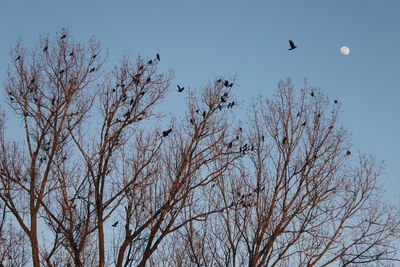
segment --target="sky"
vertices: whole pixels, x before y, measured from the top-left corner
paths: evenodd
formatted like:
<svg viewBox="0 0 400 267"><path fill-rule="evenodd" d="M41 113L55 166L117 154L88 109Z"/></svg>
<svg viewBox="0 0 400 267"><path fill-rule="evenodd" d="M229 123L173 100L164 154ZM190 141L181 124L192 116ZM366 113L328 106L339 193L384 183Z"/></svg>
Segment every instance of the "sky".
<svg viewBox="0 0 400 267"><path fill-rule="evenodd" d="M400 72L400 1L396 0L310 0L252 1L224 0L182 1L172 0L134 1L110 0L60 1L49 0L33 1L28 0L12 1L0 1L0 80L4 80L7 67L10 62L9 51L20 37L27 48L36 46L39 35L52 37L63 28L69 29L75 41L85 43L93 36L102 43L103 48L109 52L108 69L117 64L124 53L134 58L140 55L145 58L153 58L157 52L161 55L160 69L164 71L175 70L175 79L173 85L177 84L194 89L200 88L218 76L237 77L237 84L234 93L247 106L257 95L272 96L279 80L290 77L299 87L305 77L312 86L318 86L332 99L338 99L342 105L341 122L352 132L353 152L364 152L385 161L386 169L380 180L387 193L386 197L399 203L400 197L397 193L400 187L399 133L400 129L400 89L398 79ZM168 107L179 108L184 101L184 97L176 96L168 100ZM351 51L348 56L341 55L339 48L345 44ZM299 48L289 52L288 39L292 39Z"/></svg>

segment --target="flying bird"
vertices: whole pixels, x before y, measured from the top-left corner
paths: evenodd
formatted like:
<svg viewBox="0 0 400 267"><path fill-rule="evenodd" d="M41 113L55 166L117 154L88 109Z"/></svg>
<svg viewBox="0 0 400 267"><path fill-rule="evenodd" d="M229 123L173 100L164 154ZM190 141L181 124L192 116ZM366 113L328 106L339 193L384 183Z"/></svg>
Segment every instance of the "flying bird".
<svg viewBox="0 0 400 267"><path fill-rule="evenodd" d="M178 89L178 92L182 92L184 89L184 87L179 87L181 86L177 85Z"/></svg>
<svg viewBox="0 0 400 267"><path fill-rule="evenodd" d="M63 34L60 39L61 40L66 38L66 34Z"/></svg>
<svg viewBox="0 0 400 267"><path fill-rule="evenodd" d="M159 62L160 60L160 56L157 52L156 57Z"/></svg>
<svg viewBox="0 0 400 267"><path fill-rule="evenodd" d="M116 221L113 225L112 223L112 227L116 227L118 225L118 221Z"/></svg>
<svg viewBox="0 0 400 267"><path fill-rule="evenodd" d="M292 40L289 40L290 48L287 50L292 50L296 48L298 47L293 43L293 41Z"/></svg>
<svg viewBox="0 0 400 267"><path fill-rule="evenodd" d="M163 131L162 134L163 137L166 137L171 133L172 129L172 128L166 131Z"/></svg>

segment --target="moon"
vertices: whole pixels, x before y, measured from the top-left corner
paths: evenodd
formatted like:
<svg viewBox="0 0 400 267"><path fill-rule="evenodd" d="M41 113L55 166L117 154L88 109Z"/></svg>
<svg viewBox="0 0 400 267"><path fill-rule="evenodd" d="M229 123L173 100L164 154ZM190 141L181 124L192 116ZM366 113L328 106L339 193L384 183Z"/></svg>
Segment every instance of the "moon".
<svg viewBox="0 0 400 267"><path fill-rule="evenodd" d="M350 50L347 46L343 46L340 48L340 52L344 55L346 56L349 55L350 51Z"/></svg>

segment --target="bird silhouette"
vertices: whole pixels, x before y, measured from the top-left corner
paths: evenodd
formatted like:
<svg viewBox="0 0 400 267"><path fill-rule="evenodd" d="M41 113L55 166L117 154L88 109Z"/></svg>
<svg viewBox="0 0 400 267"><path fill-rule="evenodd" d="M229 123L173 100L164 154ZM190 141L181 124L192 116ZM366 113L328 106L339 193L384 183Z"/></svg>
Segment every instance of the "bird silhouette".
<svg viewBox="0 0 400 267"><path fill-rule="evenodd" d="M75 55L74 54L74 52L72 52L68 55L71 56Z"/></svg>
<svg viewBox="0 0 400 267"><path fill-rule="evenodd" d="M46 52L48 50L48 46L46 45L43 50L43 52Z"/></svg>
<svg viewBox="0 0 400 267"><path fill-rule="evenodd" d="M153 62L152 60L149 60L148 63L149 64L151 65Z"/></svg>
<svg viewBox="0 0 400 267"><path fill-rule="evenodd" d="M229 86L229 81L226 80L224 83L224 86L227 87Z"/></svg>
<svg viewBox="0 0 400 267"><path fill-rule="evenodd" d="M151 79L149 76L146 80L146 83L148 83L152 80Z"/></svg>
<svg viewBox="0 0 400 267"><path fill-rule="evenodd" d="M221 101L222 103L226 102L226 98L225 100L224 96L221 96Z"/></svg>
<svg viewBox="0 0 400 267"><path fill-rule="evenodd" d="M302 123L301 126L305 126L306 125L306 121Z"/></svg>
<svg viewBox="0 0 400 267"><path fill-rule="evenodd" d="M97 54L94 54L92 57L94 60L97 56Z"/></svg>
<svg viewBox="0 0 400 267"><path fill-rule="evenodd" d="M65 34L63 34L60 39L60 40L65 39L67 35Z"/></svg>
<svg viewBox="0 0 400 267"><path fill-rule="evenodd" d="M231 83L227 86L230 88L234 87L233 86L233 83Z"/></svg>
<svg viewBox="0 0 400 267"><path fill-rule="evenodd" d="M346 151L346 156L349 156L351 153L351 151L349 150Z"/></svg>
<svg viewBox="0 0 400 267"><path fill-rule="evenodd" d="M184 87L179 87L181 86L177 85L178 89L178 92L182 92L184 89Z"/></svg>
<svg viewBox="0 0 400 267"><path fill-rule="evenodd" d="M338 102L338 100L334 100L334 103L337 104Z"/></svg>
<svg viewBox="0 0 400 267"><path fill-rule="evenodd" d="M130 105L132 105L134 103L134 99L132 98L130 101Z"/></svg>
<svg viewBox="0 0 400 267"><path fill-rule="evenodd" d="M230 149L232 148L232 142L228 143L228 147L227 145L228 149Z"/></svg>
<svg viewBox="0 0 400 267"><path fill-rule="evenodd" d="M293 43L293 41L292 40L289 40L290 48L287 50L292 50L296 48L298 47Z"/></svg>
<svg viewBox="0 0 400 267"><path fill-rule="evenodd" d="M61 70L60 70L59 74L62 74L66 71L63 69Z"/></svg>
<svg viewBox="0 0 400 267"><path fill-rule="evenodd" d="M112 227L116 227L118 225L118 221L116 221L113 225L112 223Z"/></svg>
<svg viewBox="0 0 400 267"><path fill-rule="evenodd" d="M221 79L219 79L215 82L219 83L223 80Z"/></svg>
<svg viewBox="0 0 400 267"><path fill-rule="evenodd" d="M171 133L172 129L172 128L168 130L162 132L162 136L165 137L166 137Z"/></svg>
<svg viewBox="0 0 400 267"><path fill-rule="evenodd" d="M311 97L314 97L314 92L311 92Z"/></svg>
<svg viewBox="0 0 400 267"><path fill-rule="evenodd" d="M194 125L194 121L191 117L190 122L193 126Z"/></svg>
<svg viewBox="0 0 400 267"><path fill-rule="evenodd" d="M22 56L17 56L15 60L15 61L19 61L21 57Z"/></svg>
<svg viewBox="0 0 400 267"><path fill-rule="evenodd" d="M206 111L203 111L202 115L204 119L206 116Z"/></svg>
<svg viewBox="0 0 400 267"><path fill-rule="evenodd" d="M95 67L91 68L89 72L94 72L95 71Z"/></svg>
<svg viewBox="0 0 400 267"><path fill-rule="evenodd" d="M160 60L160 56L157 52L156 57L159 62Z"/></svg>
<svg viewBox="0 0 400 267"><path fill-rule="evenodd" d="M285 144L287 142L287 138L285 137L283 137L282 142L282 144Z"/></svg>

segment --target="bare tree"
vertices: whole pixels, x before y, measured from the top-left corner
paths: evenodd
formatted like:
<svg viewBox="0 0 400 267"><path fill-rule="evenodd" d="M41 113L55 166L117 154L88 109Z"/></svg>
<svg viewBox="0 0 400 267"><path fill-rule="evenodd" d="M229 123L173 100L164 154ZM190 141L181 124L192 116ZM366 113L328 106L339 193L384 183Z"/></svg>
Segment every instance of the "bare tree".
<svg viewBox="0 0 400 267"><path fill-rule="evenodd" d="M101 72L106 58L99 43L93 39L85 46L74 42L68 31L63 30L55 40L40 37L39 46L30 53L18 42L11 54L13 60L3 84L10 109L9 114L21 122L23 139L7 136L5 117L0 118L0 191L2 218L0 222L0 256L4 263L24 264L28 253L33 266L104 266L112 264L119 266L142 266L160 264L171 266L266 266L324 266L335 262L342 265L379 263L396 260L393 239L399 234L398 215L387 205L379 202L380 192L376 182L382 168L370 157L351 155L348 133L338 126L339 103L330 103L320 90L304 87L297 96L290 81L281 82L276 97L271 100L260 98L254 105L248 122L240 125L233 120L236 105L232 90L234 82L219 78L200 90L189 91L184 115L166 120L159 104L169 93L182 95L184 88L179 86L177 92L170 91L173 73L162 74L158 70L160 57L132 60L126 55L111 72ZM19 233L11 247L3 241L12 233ZM20 255L17 261L5 260L10 254ZM29 239L30 255L26 250L23 239Z"/></svg>

